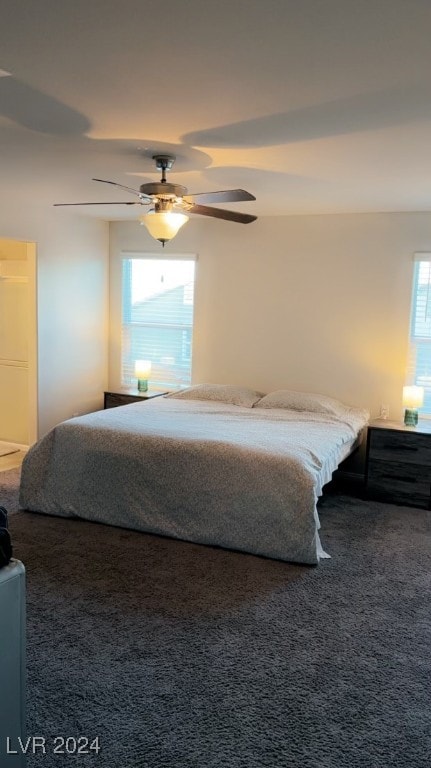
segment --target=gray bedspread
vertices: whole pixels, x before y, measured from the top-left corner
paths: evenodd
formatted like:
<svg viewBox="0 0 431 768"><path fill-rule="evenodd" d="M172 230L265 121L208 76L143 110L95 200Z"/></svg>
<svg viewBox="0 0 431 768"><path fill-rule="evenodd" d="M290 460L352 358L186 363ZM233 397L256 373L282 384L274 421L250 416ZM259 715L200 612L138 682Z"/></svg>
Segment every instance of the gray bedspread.
<svg viewBox="0 0 431 768"><path fill-rule="evenodd" d="M340 448L354 439L364 422L359 411L356 419L353 410L350 423L328 415L294 411L246 408L215 402L195 401L160 397L149 401L97 412L62 422L30 449L23 463L20 493L21 508L47 514L79 518L205 544L220 546L293 562L316 564L324 553L320 546L316 500L339 462Z"/></svg>

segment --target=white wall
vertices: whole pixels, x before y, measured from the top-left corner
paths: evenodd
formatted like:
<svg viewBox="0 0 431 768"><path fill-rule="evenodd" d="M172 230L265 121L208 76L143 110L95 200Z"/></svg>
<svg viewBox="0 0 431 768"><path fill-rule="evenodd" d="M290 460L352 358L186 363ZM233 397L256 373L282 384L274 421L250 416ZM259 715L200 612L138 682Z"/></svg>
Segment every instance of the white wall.
<svg viewBox="0 0 431 768"><path fill-rule="evenodd" d="M323 392L355 405L369 407L375 417L382 402L389 404L393 418L401 417L401 394L405 368L411 292L412 252L431 249L431 215L426 213L263 218L248 226L195 217L165 249L166 253L198 253L195 320L193 381L246 383L264 391L284 387ZM103 389L107 386L108 224L56 210L39 209L35 203L20 209L6 197L0 201L0 237L37 242L38 294L39 437L62 419L101 407ZM111 284L111 329L109 386L119 383L120 250L162 252L143 227L133 222L116 222L110 224Z"/></svg>
<svg viewBox="0 0 431 768"><path fill-rule="evenodd" d="M369 408L375 418L382 403L389 404L391 418L401 418L401 397L406 362L414 251L431 250L431 215L426 213L269 217L245 226L215 220L194 218L165 249L166 253L198 253L196 296L193 382L243 383L267 391L283 387L324 393L350 404ZM140 225L128 222L115 222L110 224L111 280L111 334L109 384L116 387L119 382L120 261L122 249L161 253L161 248Z"/></svg>
<svg viewBox="0 0 431 768"><path fill-rule="evenodd" d="M108 227L106 223L55 210L39 209L36 201L27 201L19 206L13 195L0 200L0 238L35 242L37 249L38 385L38 432L39 438L60 421L70 417L75 413L82 413L102 407L104 390L107 380L108 275Z"/></svg>

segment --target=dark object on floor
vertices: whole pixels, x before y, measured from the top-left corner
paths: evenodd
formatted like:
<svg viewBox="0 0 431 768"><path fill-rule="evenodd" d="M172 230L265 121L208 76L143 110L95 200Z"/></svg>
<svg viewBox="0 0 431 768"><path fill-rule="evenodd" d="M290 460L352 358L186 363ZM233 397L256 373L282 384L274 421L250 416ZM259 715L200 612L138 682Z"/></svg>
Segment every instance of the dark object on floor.
<svg viewBox="0 0 431 768"><path fill-rule="evenodd" d="M8 527L8 513L5 507L0 506L0 528L4 528L7 529Z"/></svg>
<svg viewBox="0 0 431 768"><path fill-rule="evenodd" d="M10 536L8 530L8 520L7 511L4 507L0 507L0 569L8 564L12 556L12 548Z"/></svg>

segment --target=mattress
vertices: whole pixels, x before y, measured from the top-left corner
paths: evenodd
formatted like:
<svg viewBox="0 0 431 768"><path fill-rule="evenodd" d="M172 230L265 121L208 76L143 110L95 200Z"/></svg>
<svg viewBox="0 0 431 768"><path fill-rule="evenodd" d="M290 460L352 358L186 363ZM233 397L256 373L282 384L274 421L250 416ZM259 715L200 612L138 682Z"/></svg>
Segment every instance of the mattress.
<svg viewBox="0 0 431 768"><path fill-rule="evenodd" d="M333 472L354 446L366 419L354 414L348 420L325 414L273 409L248 408L224 403L161 398L94 413L62 422L30 449L23 462L20 493L21 508L47 514L84 519L300 563L317 564L325 554L320 543L317 500Z"/></svg>

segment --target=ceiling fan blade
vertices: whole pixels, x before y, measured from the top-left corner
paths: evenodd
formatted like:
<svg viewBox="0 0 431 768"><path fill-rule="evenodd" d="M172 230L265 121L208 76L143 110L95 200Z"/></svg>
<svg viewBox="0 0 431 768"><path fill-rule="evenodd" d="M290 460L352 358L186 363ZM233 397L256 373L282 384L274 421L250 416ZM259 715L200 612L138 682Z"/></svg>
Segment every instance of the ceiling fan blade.
<svg viewBox="0 0 431 768"><path fill-rule="evenodd" d="M192 203L196 202L202 204L216 202L220 203L227 202L236 202L254 200L256 199L254 195L242 189L236 189L232 190L228 190L194 194L184 196L184 201Z"/></svg>
<svg viewBox="0 0 431 768"><path fill-rule="evenodd" d="M129 187L112 181L94 178L91 180L95 181L112 185L125 190L140 197L141 193L135 189ZM148 196L144 195L142 196L146 197Z"/></svg>
<svg viewBox="0 0 431 768"><path fill-rule="evenodd" d="M123 202L125 201L120 201L118 202L90 202L72 203L68 203L52 204L55 206L72 206L93 205L146 205L143 203L132 201Z"/></svg>
<svg viewBox="0 0 431 768"><path fill-rule="evenodd" d="M252 222L258 218L252 215L222 209L199 205L192 205L191 207L187 207L187 213L194 213L207 216L236 222L246 224Z"/></svg>

